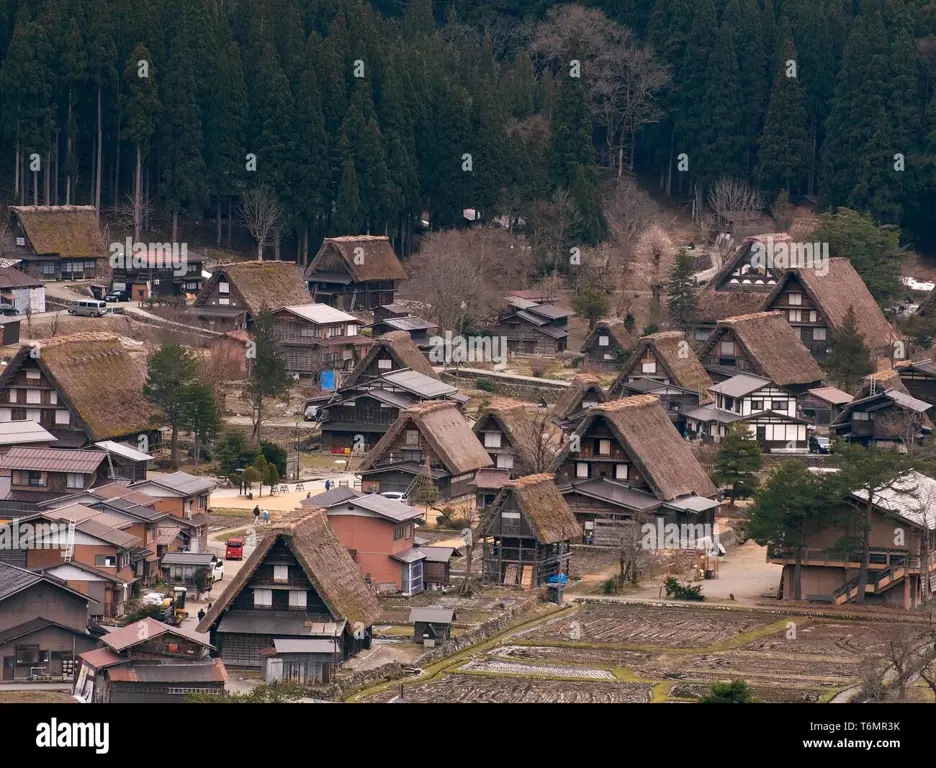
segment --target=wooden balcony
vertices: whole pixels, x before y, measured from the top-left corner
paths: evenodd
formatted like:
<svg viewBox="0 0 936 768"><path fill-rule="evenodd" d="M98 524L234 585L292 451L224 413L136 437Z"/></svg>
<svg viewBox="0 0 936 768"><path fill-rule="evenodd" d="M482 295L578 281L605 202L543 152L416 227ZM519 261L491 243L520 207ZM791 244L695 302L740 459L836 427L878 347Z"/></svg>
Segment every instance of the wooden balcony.
<svg viewBox="0 0 936 768"><path fill-rule="evenodd" d="M907 567L910 573L920 573L921 558L905 550L888 548L871 547L869 554L869 571L883 571L896 566ZM829 553L826 549L808 548L803 550L802 565L857 569L861 567L861 551L844 553L838 552ZM796 564L796 548L771 545L768 549L768 561L778 564ZM936 569L936 553L932 553L930 556L929 571Z"/></svg>

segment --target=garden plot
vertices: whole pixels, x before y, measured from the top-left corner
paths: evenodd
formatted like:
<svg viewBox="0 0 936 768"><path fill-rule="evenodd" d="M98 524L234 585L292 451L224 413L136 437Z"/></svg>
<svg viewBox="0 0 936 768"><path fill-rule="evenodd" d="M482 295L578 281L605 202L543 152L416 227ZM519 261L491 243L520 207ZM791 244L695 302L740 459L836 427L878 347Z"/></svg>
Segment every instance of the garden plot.
<svg viewBox="0 0 936 768"><path fill-rule="evenodd" d="M851 659L860 660L883 652L889 625L881 622L838 621L815 620L811 622L802 622L792 627L787 627L745 644L742 650L800 657L804 655L823 657L835 662Z"/></svg>
<svg viewBox="0 0 936 768"><path fill-rule="evenodd" d="M538 680L499 675L486 676L479 674L444 674L438 679L422 685L406 687L404 701L420 703L649 703L652 694L650 685L634 683ZM369 702L384 702L394 698L399 690L391 689L364 699Z"/></svg>
<svg viewBox="0 0 936 768"><path fill-rule="evenodd" d="M705 648L734 640L776 622L776 618L762 614L689 608L667 608L639 605L590 604L579 611L529 629L514 636L514 641L568 642L586 644L608 644L637 647L682 648Z"/></svg>
<svg viewBox="0 0 936 768"><path fill-rule="evenodd" d="M625 667L632 668L644 666L659 655L652 652L634 651L606 648L572 647L563 645L553 646L504 645L496 647L488 651L488 655L526 661L541 661L613 667Z"/></svg>
<svg viewBox="0 0 936 768"><path fill-rule="evenodd" d="M785 657L739 651L726 651L712 654L693 655L680 659L678 665L678 675L692 679L717 681L732 678L742 678L753 684L759 680L781 683L827 687L845 687L859 674L858 663L837 663L826 659L805 656Z"/></svg>
<svg viewBox="0 0 936 768"><path fill-rule="evenodd" d="M545 677L579 679L604 680L616 681L614 673L608 670L584 667L540 664L530 664L489 659L471 661L459 667L458 671L506 675L515 675L531 677Z"/></svg>
<svg viewBox="0 0 936 768"><path fill-rule="evenodd" d="M799 688L769 687L753 684L750 690L755 701L763 703L818 703L829 693L821 690L812 690ZM681 683L671 687L669 697L697 699L707 695L712 691L709 684L697 684Z"/></svg>

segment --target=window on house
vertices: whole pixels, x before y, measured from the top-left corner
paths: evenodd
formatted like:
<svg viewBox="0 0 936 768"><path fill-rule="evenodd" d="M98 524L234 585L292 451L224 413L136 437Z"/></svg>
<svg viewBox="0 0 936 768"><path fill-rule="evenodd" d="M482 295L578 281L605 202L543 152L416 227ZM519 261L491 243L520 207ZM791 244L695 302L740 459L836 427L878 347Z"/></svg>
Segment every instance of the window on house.
<svg viewBox="0 0 936 768"><path fill-rule="evenodd" d="M18 409L12 409L12 420L17 421L26 420L26 410L17 408Z"/></svg>
<svg viewBox="0 0 936 768"><path fill-rule="evenodd" d="M15 646L15 660L17 665L39 664L39 649L38 645L31 645L29 646Z"/></svg>
<svg viewBox="0 0 936 768"><path fill-rule="evenodd" d="M357 335L358 331L358 326L355 324L349 324L346 329L346 336L353 336Z"/></svg>
<svg viewBox="0 0 936 768"><path fill-rule="evenodd" d="M189 292L197 292L200 288L200 284L197 282L185 282L185 290Z"/></svg>
<svg viewBox="0 0 936 768"><path fill-rule="evenodd" d="M49 404L53 404L53 405L58 403L57 394L56 390L49 390Z"/></svg>
<svg viewBox="0 0 936 768"><path fill-rule="evenodd" d="M40 471L26 471L27 483L30 487L41 487L45 486L44 473Z"/></svg>
<svg viewBox="0 0 936 768"><path fill-rule="evenodd" d="M289 608L305 609L307 606L307 591L289 591Z"/></svg>
<svg viewBox="0 0 936 768"><path fill-rule="evenodd" d="M274 581L288 581L288 566L282 565L274 565Z"/></svg>
<svg viewBox="0 0 936 768"><path fill-rule="evenodd" d="M616 464L615 467L615 479L620 480L626 480L628 477L628 465L624 464Z"/></svg>
<svg viewBox="0 0 936 768"><path fill-rule="evenodd" d="M611 452L611 440L601 439L598 442L598 454L602 456L609 456Z"/></svg>
<svg viewBox="0 0 936 768"><path fill-rule="evenodd" d="M230 299L228 298L219 298L218 303L220 305L226 306L230 305Z"/></svg>
<svg viewBox="0 0 936 768"><path fill-rule="evenodd" d="M789 322L793 323L794 322L802 322L802 310L789 310Z"/></svg>
<svg viewBox="0 0 936 768"><path fill-rule="evenodd" d="M501 433L487 432L484 436L484 446L490 448L501 448Z"/></svg>
<svg viewBox="0 0 936 768"><path fill-rule="evenodd" d="M642 373L655 374L657 369L655 361L648 361L642 363L641 369Z"/></svg>
<svg viewBox="0 0 936 768"><path fill-rule="evenodd" d="M785 412L787 409L787 400L771 400L771 410L776 411Z"/></svg>
<svg viewBox="0 0 936 768"><path fill-rule="evenodd" d="M414 462L421 463L423 459L421 451L403 450L403 460L407 462Z"/></svg>
<svg viewBox="0 0 936 768"><path fill-rule="evenodd" d="M394 533L393 537L395 541L404 538L405 534L405 525L401 525L394 528Z"/></svg>
<svg viewBox="0 0 936 768"><path fill-rule="evenodd" d="M496 458L496 467L503 469L513 469L513 456L505 454L498 454Z"/></svg>
<svg viewBox="0 0 936 768"><path fill-rule="evenodd" d="M343 332L343 328L339 326L332 326L327 328L327 337L329 338L342 336Z"/></svg>
<svg viewBox="0 0 936 768"><path fill-rule="evenodd" d="M11 421L11 409L7 408L0 408L0 422L7 422Z"/></svg>
<svg viewBox="0 0 936 768"><path fill-rule="evenodd" d="M33 369L26 369L26 378L30 380L39 380L41 377L40 371Z"/></svg>
<svg viewBox="0 0 936 768"><path fill-rule="evenodd" d="M26 418L29 420L39 422L41 419L41 410L37 409L29 409L26 413Z"/></svg>
<svg viewBox="0 0 936 768"><path fill-rule="evenodd" d="M230 294L230 287L229 283L225 282L219 282L218 285L219 290L219 294Z"/></svg>
<svg viewBox="0 0 936 768"><path fill-rule="evenodd" d="M867 412L857 411L852 413L852 419L855 421L870 421L870 414Z"/></svg>
<svg viewBox="0 0 936 768"><path fill-rule="evenodd" d="M18 403L18 390L14 389L8 389L9 403Z"/></svg>
<svg viewBox="0 0 936 768"><path fill-rule="evenodd" d="M601 335L603 336L599 336L598 341L599 346L604 347L609 346L609 337L605 335Z"/></svg>
<svg viewBox="0 0 936 768"><path fill-rule="evenodd" d="M709 336L709 332L704 329L696 329L694 332L694 339L697 341L706 341Z"/></svg>
<svg viewBox="0 0 936 768"><path fill-rule="evenodd" d="M825 341L827 338L827 328L813 328L812 336L814 341Z"/></svg>
<svg viewBox="0 0 936 768"><path fill-rule="evenodd" d="M751 411L760 411L764 410L764 400L751 400Z"/></svg>
<svg viewBox="0 0 936 768"><path fill-rule="evenodd" d="M69 489L82 489L84 486L84 475L77 473L67 473L66 486Z"/></svg>
<svg viewBox="0 0 936 768"><path fill-rule="evenodd" d="M41 277L55 277L55 264L42 264L40 267Z"/></svg>
<svg viewBox="0 0 936 768"><path fill-rule="evenodd" d="M253 589L254 601L254 607L272 607L273 590L269 589Z"/></svg>
<svg viewBox="0 0 936 768"><path fill-rule="evenodd" d="M108 555L95 555L95 567L116 567L116 556Z"/></svg>
<svg viewBox="0 0 936 768"><path fill-rule="evenodd" d="M392 369L392 359L379 359L378 362L378 369L384 370L388 370Z"/></svg>
<svg viewBox="0 0 936 768"><path fill-rule="evenodd" d="M41 391L37 389L27 389L26 392L26 404L41 404Z"/></svg>
<svg viewBox="0 0 936 768"><path fill-rule="evenodd" d="M589 478L589 467L588 463L582 462L576 463L576 478Z"/></svg>
<svg viewBox="0 0 936 768"><path fill-rule="evenodd" d="M809 319L809 322L813 323L817 322L818 316L816 311L810 311L808 315Z"/></svg>
<svg viewBox="0 0 936 768"><path fill-rule="evenodd" d="M721 341L720 344L720 355L725 356L733 356L735 353L735 347L733 341Z"/></svg>
<svg viewBox="0 0 936 768"><path fill-rule="evenodd" d="M207 509L207 503L208 495L200 495L198 498L198 509Z"/></svg>
<svg viewBox="0 0 936 768"><path fill-rule="evenodd" d="M70 415L69 411L60 409L55 411L55 425L68 425L70 422Z"/></svg>
<svg viewBox="0 0 936 768"><path fill-rule="evenodd" d="M725 397L724 404L725 409L731 411L729 410L734 410L735 399L731 397Z"/></svg>
<svg viewBox="0 0 936 768"><path fill-rule="evenodd" d="M789 305L794 306L802 306L802 294L798 293L788 293L788 301Z"/></svg>
<svg viewBox="0 0 936 768"><path fill-rule="evenodd" d="M408 446L419 446L419 430L406 430L405 443Z"/></svg>

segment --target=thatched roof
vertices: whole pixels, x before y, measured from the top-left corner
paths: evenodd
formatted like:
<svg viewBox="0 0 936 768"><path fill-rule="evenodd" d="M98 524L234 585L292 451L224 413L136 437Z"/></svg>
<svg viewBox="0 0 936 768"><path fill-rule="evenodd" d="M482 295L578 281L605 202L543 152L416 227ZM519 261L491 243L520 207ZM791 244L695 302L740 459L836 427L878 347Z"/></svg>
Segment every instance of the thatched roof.
<svg viewBox="0 0 936 768"><path fill-rule="evenodd" d="M581 529L567 503L554 482L555 476L551 474L534 474L512 481L503 487L480 524L481 536L501 509L513 498L518 508L540 543L549 544L576 538L581 535Z"/></svg>
<svg viewBox="0 0 936 768"><path fill-rule="evenodd" d="M594 419L604 418L628 455L660 500L669 501L686 495L713 496L716 492L714 485L692 452L689 446L673 425L659 399L652 395L636 395L593 407L574 434L580 438L586 434ZM571 439L554 463L552 468L558 468L567 458L571 449Z"/></svg>
<svg viewBox="0 0 936 768"><path fill-rule="evenodd" d="M802 385L822 381L823 373L793 328L789 324L782 312L761 312L731 317L721 321L700 352L699 357L704 359L709 351L730 332L756 369L755 373L770 379L779 386Z"/></svg>
<svg viewBox="0 0 936 768"><path fill-rule="evenodd" d="M372 592L367 586L351 556L329 526L325 509L319 509L297 520L276 527L262 539L197 628L198 632L208 632L242 590L275 543L282 540L293 554L336 622L346 620L350 631L371 626L380 617L380 608Z"/></svg>
<svg viewBox="0 0 936 768"><path fill-rule="evenodd" d="M374 468L376 460L382 456L396 440L401 431L408 427L417 429L443 463L447 471L453 475L468 473L494 464L453 401L426 401L404 410L390 428L371 450L361 466L361 471Z"/></svg>
<svg viewBox="0 0 936 768"><path fill-rule="evenodd" d="M94 206L12 206L11 210L22 224L29 242L37 255L57 255L61 258L100 258L106 255L107 249L102 235L97 223Z"/></svg>
<svg viewBox="0 0 936 768"><path fill-rule="evenodd" d="M853 307L856 317L858 331L870 349L891 346L899 337L886 319L864 282L853 267L849 259L843 257L829 258L828 270L821 274L821 270L805 268L790 269L786 272L763 305L767 307L779 296L792 277L796 277L804 289L834 330L839 330L844 323L849 307Z"/></svg>
<svg viewBox="0 0 936 768"><path fill-rule="evenodd" d="M491 419L495 420L517 452L519 458L527 468L535 467L538 448L555 451L561 443L561 433L550 422L537 419L530 414L527 403L500 397L492 400L480 413L473 429L477 436ZM546 432L538 442L536 433L541 428Z"/></svg>
<svg viewBox="0 0 936 768"><path fill-rule="evenodd" d="M580 351L584 353L595 343L600 330L606 330L621 349L629 349L636 344L636 340L627 330L625 326L624 321L616 318L605 318L598 321L594 330L591 331L582 346Z"/></svg>
<svg viewBox="0 0 936 768"><path fill-rule="evenodd" d="M210 278L203 287L195 302L195 306L203 306L216 284L223 276L231 285L231 290L239 295L251 315L257 317L264 303L270 310L288 306L311 304L313 300L295 262L277 261L246 261L228 264L217 267Z"/></svg>
<svg viewBox="0 0 936 768"><path fill-rule="evenodd" d="M620 394L619 383L626 381L631 376L640 376L646 378L655 378L640 373L638 367L647 348L652 348L657 360L664 368L672 383L687 390L700 393L700 404L709 403L713 398L707 393L712 384L711 379L687 341L683 331L668 331L641 337L640 342L609 391L612 396Z"/></svg>
<svg viewBox="0 0 936 768"><path fill-rule="evenodd" d="M355 367L344 383L343 387L347 388L355 385L382 350L386 350L395 363L394 370L407 368L438 380L439 378L429 361L416 345L407 331L394 331L382 335L376 338L365 356Z"/></svg>
<svg viewBox="0 0 936 768"><path fill-rule="evenodd" d="M696 320L702 323L716 323L723 318L741 313L753 313L759 311L763 305L766 294L764 290L757 290L749 286L740 286L731 290L724 290L720 291L715 289L715 280L713 279L698 294L696 304Z"/></svg>
<svg viewBox="0 0 936 768"><path fill-rule="evenodd" d="M908 396L912 396L901 379L898 370L890 369L879 371L864 377L861 388L854 399L857 400L870 396L871 392L871 383L873 378L875 391L879 393L892 389L896 390Z"/></svg>
<svg viewBox="0 0 936 768"><path fill-rule="evenodd" d="M158 410L144 398L142 390L145 380L145 370L126 352L117 335L101 332L89 332L53 338L22 346L0 377L0 389L6 385L27 358L31 358L33 345L39 347L35 362L57 389L61 400L75 414L91 441L102 441L154 429L152 418L158 414Z"/></svg>
<svg viewBox="0 0 936 768"><path fill-rule="evenodd" d="M600 381L596 376L585 374L578 374L572 380L569 387L563 390L553 408L553 417L561 420L565 419L582 408L582 403L586 395L590 393L594 395L599 402L605 402L608 397L606 392L601 388Z"/></svg>
<svg viewBox="0 0 936 768"><path fill-rule="evenodd" d="M342 259L355 282L382 280L406 280L407 275L386 236L359 235L325 238L320 249L306 269L304 276L306 280L314 279L315 272L323 269L321 265L329 253L337 253Z"/></svg>

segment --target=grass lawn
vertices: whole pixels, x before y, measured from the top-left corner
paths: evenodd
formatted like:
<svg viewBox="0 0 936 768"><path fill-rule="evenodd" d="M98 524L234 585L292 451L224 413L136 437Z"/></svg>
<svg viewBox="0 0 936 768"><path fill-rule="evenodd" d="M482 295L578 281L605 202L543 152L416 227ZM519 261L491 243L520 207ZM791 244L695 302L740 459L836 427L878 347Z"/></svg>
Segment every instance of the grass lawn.
<svg viewBox="0 0 936 768"><path fill-rule="evenodd" d="M248 508L222 507L214 507L211 511L212 516L219 516L243 518L252 518L252 513L253 507Z"/></svg>
<svg viewBox="0 0 936 768"><path fill-rule="evenodd" d="M338 455L324 454L301 454L300 457L302 468L311 469L355 472L364 459L361 457L351 457ZM350 458L350 466L347 470L343 461ZM343 463L335 463L340 461Z"/></svg>

